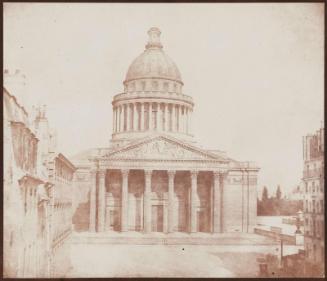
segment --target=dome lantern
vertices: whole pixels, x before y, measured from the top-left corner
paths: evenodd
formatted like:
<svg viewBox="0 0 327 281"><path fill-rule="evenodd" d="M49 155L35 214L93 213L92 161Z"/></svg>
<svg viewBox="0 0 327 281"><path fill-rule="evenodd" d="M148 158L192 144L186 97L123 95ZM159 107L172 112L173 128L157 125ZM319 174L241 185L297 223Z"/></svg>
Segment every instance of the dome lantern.
<svg viewBox="0 0 327 281"><path fill-rule="evenodd" d="M159 48L161 49L163 47L160 41L160 38L161 32L158 28L154 27L153 27L148 31L149 39L148 43L145 47L146 49L153 48Z"/></svg>

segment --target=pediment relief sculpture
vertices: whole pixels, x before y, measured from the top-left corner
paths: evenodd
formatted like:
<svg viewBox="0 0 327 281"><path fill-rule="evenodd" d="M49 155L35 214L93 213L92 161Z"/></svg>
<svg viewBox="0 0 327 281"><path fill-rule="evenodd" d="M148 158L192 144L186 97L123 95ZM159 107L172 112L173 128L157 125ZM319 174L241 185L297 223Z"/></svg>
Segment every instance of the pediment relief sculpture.
<svg viewBox="0 0 327 281"><path fill-rule="evenodd" d="M122 150L107 154L106 158L113 159L143 159L172 160L221 160L217 157L214 157L208 154L208 155L200 151L183 146L178 143L173 142L169 140L163 138L153 140L147 143L140 144L133 147L128 147Z"/></svg>

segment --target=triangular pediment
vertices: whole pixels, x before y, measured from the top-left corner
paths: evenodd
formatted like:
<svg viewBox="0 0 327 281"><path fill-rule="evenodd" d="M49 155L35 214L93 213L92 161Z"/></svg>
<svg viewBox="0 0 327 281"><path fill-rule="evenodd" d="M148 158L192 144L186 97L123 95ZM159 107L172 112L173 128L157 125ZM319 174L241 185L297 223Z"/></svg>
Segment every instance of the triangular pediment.
<svg viewBox="0 0 327 281"><path fill-rule="evenodd" d="M139 142L125 146L119 149L113 151L104 156L105 158L110 159L129 159L152 160L195 160L222 161L226 161L226 159L213 154L196 147L190 145L178 140L173 139L169 137L163 136L157 136L149 139L143 140Z"/></svg>

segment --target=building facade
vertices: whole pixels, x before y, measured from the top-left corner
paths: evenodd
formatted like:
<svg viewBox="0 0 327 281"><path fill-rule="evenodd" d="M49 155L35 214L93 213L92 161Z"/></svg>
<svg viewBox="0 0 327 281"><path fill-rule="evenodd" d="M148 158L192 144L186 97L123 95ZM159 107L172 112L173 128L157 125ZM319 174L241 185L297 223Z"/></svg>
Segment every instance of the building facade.
<svg viewBox="0 0 327 281"><path fill-rule="evenodd" d="M39 221L45 221L45 214L39 212L45 202L40 200L39 191L41 185L47 182L37 174L37 150L38 140L29 127L28 116L26 111L8 91L3 89L4 115L4 186L4 257L4 276L9 277L27 277L38 276L46 264L41 265L37 262L42 260L46 263L47 257L47 251L46 247L40 247L41 244L46 243L46 228L38 229ZM38 235L43 238L38 241Z"/></svg>
<svg viewBox="0 0 327 281"><path fill-rule="evenodd" d="M181 75L176 65L164 52L160 39L161 31L157 28L151 28L148 32L149 40L143 53L133 61L128 70L124 83L124 92L114 96L112 103L113 115L113 131L109 147L89 150L76 156L72 161L78 169L76 173L75 197L80 201L75 203L75 228L96 232L133 231L146 233L157 232L169 233L176 232L205 232L210 233L233 232L252 232L256 222L256 192L258 167L251 162L239 162L229 158L224 152L202 149L197 143L192 133L192 116L194 105L193 98L183 93L183 84ZM82 219L82 214L88 214L88 227Z"/></svg>
<svg viewBox="0 0 327 281"><path fill-rule="evenodd" d="M320 128L315 134L303 137L303 149L304 167L303 174L304 196L304 240L306 259L309 268L313 267L313 273L321 273L324 269L325 247L324 243L325 239L324 210L324 128Z"/></svg>
<svg viewBox="0 0 327 281"><path fill-rule="evenodd" d="M72 211L72 185L75 168L62 154L55 152L55 146L48 127L48 122L44 113L41 109L32 123L29 116L24 107L19 104L14 96L5 89L3 91L4 109L4 249L4 277L32 278L41 277L63 277L70 265L69 248L68 239L71 233Z"/></svg>
<svg viewBox="0 0 327 281"><path fill-rule="evenodd" d="M49 234L48 241L49 261L48 276L56 278L63 277L71 269L70 254L70 238L72 231L72 210L73 180L74 174L76 169L72 163L61 153L57 151L56 132L50 128L48 120L46 116L46 111L45 106L34 108L33 121L33 126L35 133L39 140L39 146L38 161L39 173L49 181L50 185L47 191L48 200L48 208L47 212L49 224L48 229Z"/></svg>

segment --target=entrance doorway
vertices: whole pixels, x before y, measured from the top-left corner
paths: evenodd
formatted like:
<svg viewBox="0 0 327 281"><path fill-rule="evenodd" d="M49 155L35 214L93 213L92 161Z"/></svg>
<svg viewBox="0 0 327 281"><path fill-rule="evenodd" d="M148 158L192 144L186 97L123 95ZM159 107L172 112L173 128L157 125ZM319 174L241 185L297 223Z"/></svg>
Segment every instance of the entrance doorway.
<svg viewBox="0 0 327 281"><path fill-rule="evenodd" d="M109 210L109 228L110 230L119 231L120 229L120 220L119 211L115 209L111 210Z"/></svg>
<svg viewBox="0 0 327 281"><path fill-rule="evenodd" d="M163 205L152 205L152 211L151 215L152 221L152 232L163 232Z"/></svg>
<svg viewBox="0 0 327 281"><path fill-rule="evenodd" d="M197 212L197 231L200 232L206 232L206 214L204 210L201 210Z"/></svg>

